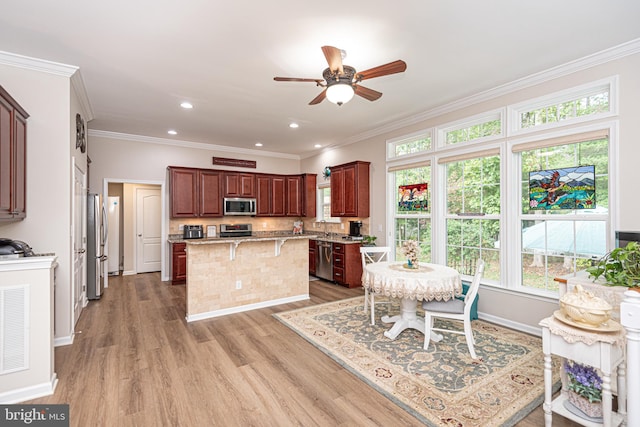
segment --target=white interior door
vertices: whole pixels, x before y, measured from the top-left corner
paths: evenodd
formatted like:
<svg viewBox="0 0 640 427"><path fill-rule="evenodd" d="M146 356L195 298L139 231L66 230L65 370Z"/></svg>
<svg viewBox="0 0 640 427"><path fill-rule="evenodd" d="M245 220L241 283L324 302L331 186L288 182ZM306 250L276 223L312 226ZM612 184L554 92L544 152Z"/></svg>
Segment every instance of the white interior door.
<svg viewBox="0 0 640 427"><path fill-rule="evenodd" d="M161 193L160 188L136 188L136 269L137 273L161 271Z"/></svg>
<svg viewBox="0 0 640 427"><path fill-rule="evenodd" d="M73 307L74 325L79 319L84 303L86 291L86 245L87 241L86 236L86 217L87 195L85 180L85 173L76 165L74 160L74 170L73 174L74 178L73 221L73 266L74 270L73 275Z"/></svg>

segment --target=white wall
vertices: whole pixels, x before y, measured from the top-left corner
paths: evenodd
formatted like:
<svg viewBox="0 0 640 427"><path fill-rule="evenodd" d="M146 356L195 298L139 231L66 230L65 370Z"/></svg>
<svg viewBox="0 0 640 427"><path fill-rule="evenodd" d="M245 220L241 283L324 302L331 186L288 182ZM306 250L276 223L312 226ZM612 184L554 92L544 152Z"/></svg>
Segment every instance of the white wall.
<svg viewBox="0 0 640 427"><path fill-rule="evenodd" d="M69 74L53 73L0 63L0 83L30 115L27 126L27 217L22 221L11 223L0 223L0 236L26 241L38 253L54 252L57 256L59 265L56 270L55 303L55 336L64 340L70 340L73 334L71 295L72 272L71 245L71 177L72 165L71 156L81 152L75 150L75 112L79 107L73 98Z"/></svg>

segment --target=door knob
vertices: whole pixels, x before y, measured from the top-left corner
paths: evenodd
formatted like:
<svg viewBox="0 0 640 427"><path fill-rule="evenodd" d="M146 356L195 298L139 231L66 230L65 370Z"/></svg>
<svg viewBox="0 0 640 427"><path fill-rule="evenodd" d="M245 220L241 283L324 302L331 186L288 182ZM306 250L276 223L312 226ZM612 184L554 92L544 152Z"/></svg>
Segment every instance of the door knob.
<svg viewBox="0 0 640 427"><path fill-rule="evenodd" d="M138 237L142 237L142 234L138 234Z"/></svg>

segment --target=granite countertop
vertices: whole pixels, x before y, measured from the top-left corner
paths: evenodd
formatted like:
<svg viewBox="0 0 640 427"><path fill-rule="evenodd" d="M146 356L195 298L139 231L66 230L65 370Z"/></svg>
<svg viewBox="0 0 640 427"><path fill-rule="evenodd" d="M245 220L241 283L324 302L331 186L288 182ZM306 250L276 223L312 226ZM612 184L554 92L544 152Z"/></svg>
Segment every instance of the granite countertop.
<svg viewBox="0 0 640 427"><path fill-rule="evenodd" d="M169 235L168 242L171 243L206 244L213 244L226 243L234 241L264 241L286 239L314 239L318 236L312 233L294 234L291 232L279 232L258 232L251 236L223 237L216 236L211 238L207 237L195 239L184 239L182 235Z"/></svg>

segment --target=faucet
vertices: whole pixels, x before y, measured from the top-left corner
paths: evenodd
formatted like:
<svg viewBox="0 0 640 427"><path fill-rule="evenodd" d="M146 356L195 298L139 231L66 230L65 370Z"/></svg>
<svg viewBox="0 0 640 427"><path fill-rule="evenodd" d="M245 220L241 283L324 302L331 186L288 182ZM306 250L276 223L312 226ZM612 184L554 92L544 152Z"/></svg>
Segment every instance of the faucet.
<svg viewBox="0 0 640 427"><path fill-rule="evenodd" d="M326 220L321 220L321 223L323 223L323 228L324 234L325 236L329 236L329 233L327 231L327 224Z"/></svg>

